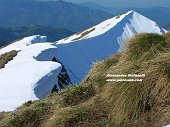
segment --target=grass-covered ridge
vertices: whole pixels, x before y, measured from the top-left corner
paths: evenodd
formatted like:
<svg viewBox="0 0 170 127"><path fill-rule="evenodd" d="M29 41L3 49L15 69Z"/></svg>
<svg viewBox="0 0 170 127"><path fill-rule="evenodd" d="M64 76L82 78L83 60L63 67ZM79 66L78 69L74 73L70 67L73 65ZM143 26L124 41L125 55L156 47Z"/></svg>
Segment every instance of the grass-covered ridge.
<svg viewBox="0 0 170 127"><path fill-rule="evenodd" d="M62 91L59 93L54 93L41 101L28 102L13 112L4 113L0 113L0 127L162 127L170 122L170 56L170 32L162 36L154 34L141 34L134 37L130 40L125 51L119 54L113 56L107 60L95 64L85 79L77 86L71 87ZM146 74L146 76L142 82L106 82L106 74L127 74L129 73L136 74Z"/></svg>
<svg viewBox="0 0 170 127"><path fill-rule="evenodd" d="M12 50L12 51L5 53L1 55L0 56L0 69L5 67L5 63L6 64L10 61L17 55L18 51Z"/></svg>

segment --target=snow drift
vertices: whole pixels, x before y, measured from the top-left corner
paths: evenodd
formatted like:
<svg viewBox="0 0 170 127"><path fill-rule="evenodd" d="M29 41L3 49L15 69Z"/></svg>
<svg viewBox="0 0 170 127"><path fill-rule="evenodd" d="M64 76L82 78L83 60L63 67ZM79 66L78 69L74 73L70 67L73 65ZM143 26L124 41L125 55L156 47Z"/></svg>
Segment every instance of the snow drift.
<svg viewBox="0 0 170 127"><path fill-rule="evenodd" d="M55 84L57 84L57 77L59 74L61 70L61 64L56 62L51 61L57 52L57 47L55 46L51 43L40 43L38 42L43 42L46 37L38 36L33 36L31 37L25 38L22 40L6 47L0 51L1 54L13 50L21 50L13 60L7 63L3 69L0 69L0 111L8 111L13 110L19 106L27 101L31 100L35 100L43 98L49 94L50 94Z"/></svg>

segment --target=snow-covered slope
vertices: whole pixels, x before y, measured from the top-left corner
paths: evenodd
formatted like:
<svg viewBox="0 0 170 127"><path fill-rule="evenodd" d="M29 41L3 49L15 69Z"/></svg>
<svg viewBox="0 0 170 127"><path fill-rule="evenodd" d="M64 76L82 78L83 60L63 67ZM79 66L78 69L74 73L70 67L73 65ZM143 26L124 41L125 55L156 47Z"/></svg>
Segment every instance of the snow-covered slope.
<svg viewBox="0 0 170 127"><path fill-rule="evenodd" d="M23 48L33 44L42 42L46 42L47 38L46 36L34 35L35 36L26 37L9 45L1 49L0 50L0 55L6 52L12 51L13 50L17 50L18 51L23 49Z"/></svg>
<svg viewBox="0 0 170 127"><path fill-rule="evenodd" d="M57 77L59 74L62 68L60 63L50 61L56 56L57 52L57 47L55 46L51 43L38 43L40 42L44 42L46 37L37 36L33 36L31 37L25 38L22 40L18 42L12 44L0 50L1 55L2 53L8 52L15 49L16 50L21 50L13 60L7 63L3 69L0 69L0 111L8 111L12 110L16 108L27 101L31 100L35 100L43 98L49 94L50 94L55 84L57 84Z"/></svg>
<svg viewBox="0 0 170 127"><path fill-rule="evenodd" d="M74 83L79 83L87 74L92 64L97 61L103 60L118 52L122 50L127 39L128 39L134 35L140 33L146 32L147 33L153 33L162 34L166 32L168 32L167 31L160 27L153 21L143 16L138 13L133 11L130 11L124 14L105 21L100 24L82 32L76 34L72 36L61 40L57 42L57 48L58 46L57 52L58 50L57 59L59 60L63 63L68 70L71 80Z"/></svg>
<svg viewBox="0 0 170 127"><path fill-rule="evenodd" d="M162 34L166 32L163 28L159 27L156 23L134 11L131 11L124 14L105 21L100 24L67 38L61 40L55 43L45 42L47 37L37 35L25 38L0 49L0 55L10 51L15 50L19 51L17 55L10 61L5 65L5 68L0 69L0 111L9 111L15 109L23 103L30 100L34 100L41 99L50 94L52 90L56 86L58 90L66 87L71 84L71 82L75 84L80 82L87 74L93 63L99 61L106 59L112 55L122 50L124 46L125 41L134 35L142 32Z"/></svg>
<svg viewBox="0 0 170 127"><path fill-rule="evenodd" d="M121 27L123 27L124 31L127 35L123 35L127 37L128 37L132 34L134 34L144 32L158 33L161 34L165 32L166 32L166 30L160 27L153 21L134 11L130 11L126 13L112 18L105 21L93 27L69 37L61 40L57 42L58 44L74 42L79 40L86 39L98 36L103 34L116 27L118 27L116 26L121 24L119 23L123 23ZM84 35L84 36L81 35L85 34ZM117 31L118 32L121 30ZM87 33L89 34L86 34Z"/></svg>

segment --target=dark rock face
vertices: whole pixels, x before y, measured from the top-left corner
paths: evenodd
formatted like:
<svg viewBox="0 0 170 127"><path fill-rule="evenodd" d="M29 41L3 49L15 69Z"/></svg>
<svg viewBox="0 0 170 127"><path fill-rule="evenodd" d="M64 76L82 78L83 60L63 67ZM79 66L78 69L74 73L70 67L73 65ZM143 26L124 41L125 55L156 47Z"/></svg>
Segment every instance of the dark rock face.
<svg viewBox="0 0 170 127"><path fill-rule="evenodd" d="M52 61L60 63L62 65L62 69L59 75L58 76L58 86L57 88L55 84L55 87L57 90L58 88L57 92L58 91L67 87L68 86L72 84L72 83L66 69L64 65L54 57L52 60Z"/></svg>

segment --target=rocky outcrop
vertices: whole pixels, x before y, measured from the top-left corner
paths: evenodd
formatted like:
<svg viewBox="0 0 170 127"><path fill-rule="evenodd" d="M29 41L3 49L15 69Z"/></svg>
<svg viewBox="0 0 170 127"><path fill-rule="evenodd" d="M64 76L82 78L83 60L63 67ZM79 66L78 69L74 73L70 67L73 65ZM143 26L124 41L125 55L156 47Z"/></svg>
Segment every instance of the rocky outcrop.
<svg viewBox="0 0 170 127"><path fill-rule="evenodd" d="M58 83L57 88L56 85L54 87L52 91L55 91L55 87L57 90L57 91L61 91L59 90L63 89L72 84L72 83L66 69L64 65L58 60L54 57L52 60L52 61L60 63L62 65L62 69L58 76Z"/></svg>

